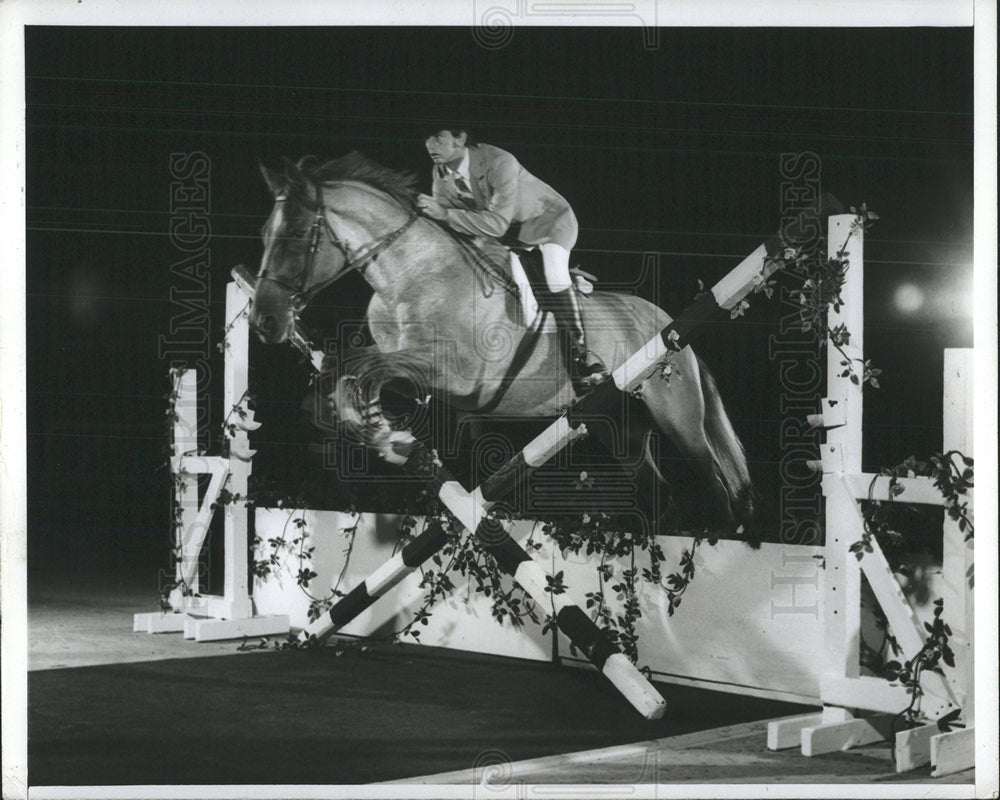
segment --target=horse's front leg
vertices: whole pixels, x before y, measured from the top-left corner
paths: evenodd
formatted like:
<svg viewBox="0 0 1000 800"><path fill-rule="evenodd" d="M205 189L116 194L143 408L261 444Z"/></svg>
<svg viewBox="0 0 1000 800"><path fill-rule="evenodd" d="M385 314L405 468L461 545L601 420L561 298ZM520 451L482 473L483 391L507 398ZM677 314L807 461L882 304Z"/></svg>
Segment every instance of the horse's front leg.
<svg viewBox="0 0 1000 800"><path fill-rule="evenodd" d="M362 376L348 374L339 377L329 398L340 423L358 439L374 450L389 463L400 465L405 464L417 440L408 430L395 430L383 413L380 398L383 381L364 380Z"/></svg>

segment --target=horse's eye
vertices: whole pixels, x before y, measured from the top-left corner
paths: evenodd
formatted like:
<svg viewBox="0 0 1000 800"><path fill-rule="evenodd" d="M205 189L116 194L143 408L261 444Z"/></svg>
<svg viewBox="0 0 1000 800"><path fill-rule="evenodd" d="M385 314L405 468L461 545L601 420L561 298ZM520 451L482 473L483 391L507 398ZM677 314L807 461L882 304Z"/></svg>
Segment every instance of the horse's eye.
<svg viewBox="0 0 1000 800"><path fill-rule="evenodd" d="M302 239L305 235L305 231L302 229L294 228L292 229L288 229L283 233L283 238L290 239Z"/></svg>

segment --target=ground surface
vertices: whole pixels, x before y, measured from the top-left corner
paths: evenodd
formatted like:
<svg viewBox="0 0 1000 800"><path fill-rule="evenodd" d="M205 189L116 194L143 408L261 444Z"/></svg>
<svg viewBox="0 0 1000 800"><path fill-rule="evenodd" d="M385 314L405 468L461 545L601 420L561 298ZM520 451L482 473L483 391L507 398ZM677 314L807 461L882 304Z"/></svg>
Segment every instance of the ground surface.
<svg viewBox="0 0 1000 800"><path fill-rule="evenodd" d="M492 783L573 785L654 783L669 784L972 784L972 771L932 781L926 769L897 776L885 744L806 760L795 751L769 752L765 745L766 720L798 710L785 704L675 686L660 686L669 703L666 720L642 721L597 674L540 663L457 653L430 648L377 646L363 654L354 646L342 654L237 650L237 643L192 643L175 634L153 636L131 633L132 612L156 610L156 575L36 574L29 578L29 774L32 785L243 783L256 784L383 782L470 785L484 779L483 766L503 764L503 772L486 776Z"/></svg>

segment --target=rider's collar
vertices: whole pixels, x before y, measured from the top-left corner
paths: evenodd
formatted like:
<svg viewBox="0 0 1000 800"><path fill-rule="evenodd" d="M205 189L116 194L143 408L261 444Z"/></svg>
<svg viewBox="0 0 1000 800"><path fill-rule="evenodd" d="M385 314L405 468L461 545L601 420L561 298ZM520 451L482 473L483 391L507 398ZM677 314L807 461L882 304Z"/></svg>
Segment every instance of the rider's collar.
<svg viewBox="0 0 1000 800"><path fill-rule="evenodd" d="M445 170L448 172L459 175L465 179L467 183L470 178L470 159L468 147L466 147L462 159L457 168L453 169L445 165Z"/></svg>

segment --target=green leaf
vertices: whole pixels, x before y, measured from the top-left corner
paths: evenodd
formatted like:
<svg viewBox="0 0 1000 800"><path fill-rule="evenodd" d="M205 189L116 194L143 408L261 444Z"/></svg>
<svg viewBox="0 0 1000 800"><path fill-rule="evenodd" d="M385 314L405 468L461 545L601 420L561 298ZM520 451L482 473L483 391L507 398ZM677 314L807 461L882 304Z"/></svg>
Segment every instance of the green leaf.
<svg viewBox="0 0 1000 800"><path fill-rule="evenodd" d="M938 729L944 732L948 732L953 729L951 723L955 722L962 713L962 709L954 709L941 717L936 722Z"/></svg>

